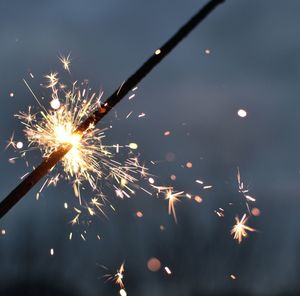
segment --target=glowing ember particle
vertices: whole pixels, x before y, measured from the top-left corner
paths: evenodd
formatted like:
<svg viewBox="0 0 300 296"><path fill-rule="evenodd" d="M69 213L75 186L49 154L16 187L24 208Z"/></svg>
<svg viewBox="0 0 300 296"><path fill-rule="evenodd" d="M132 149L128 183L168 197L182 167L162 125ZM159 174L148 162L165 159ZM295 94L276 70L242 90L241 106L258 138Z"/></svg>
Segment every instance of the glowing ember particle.
<svg viewBox="0 0 300 296"><path fill-rule="evenodd" d="M252 215L255 216L260 216L260 209L256 208L253 208L251 211Z"/></svg>
<svg viewBox="0 0 300 296"><path fill-rule="evenodd" d="M126 293L125 289L120 289L119 293L120 295L121 296L127 296L127 291Z"/></svg>
<svg viewBox="0 0 300 296"><path fill-rule="evenodd" d="M1 230L1 235L5 235L6 234L6 230L4 229Z"/></svg>
<svg viewBox="0 0 300 296"><path fill-rule="evenodd" d="M193 165L192 162L187 162L186 165L187 168L192 168Z"/></svg>
<svg viewBox="0 0 300 296"><path fill-rule="evenodd" d="M143 213L141 211L137 211L139 212L136 212L136 216L139 218L142 218L143 217Z"/></svg>
<svg viewBox="0 0 300 296"><path fill-rule="evenodd" d="M160 230L162 231L166 230L165 229L164 225L160 225Z"/></svg>
<svg viewBox="0 0 300 296"><path fill-rule="evenodd" d="M68 209L68 205L65 201L64 206L65 207L63 208Z"/></svg>
<svg viewBox="0 0 300 296"><path fill-rule="evenodd" d="M23 147L23 142L19 142L21 141L17 142L16 147L18 149L22 149Z"/></svg>
<svg viewBox="0 0 300 296"><path fill-rule="evenodd" d="M159 55L161 52L160 48L159 50L158 48L155 52L155 55Z"/></svg>
<svg viewBox="0 0 300 296"><path fill-rule="evenodd" d="M148 180L150 184L154 184L155 181L154 180L151 176Z"/></svg>
<svg viewBox="0 0 300 296"><path fill-rule="evenodd" d="M205 54L209 55L211 53L210 49L205 49Z"/></svg>
<svg viewBox="0 0 300 296"><path fill-rule="evenodd" d="M129 100L133 99L135 96L135 94L131 94L133 95L129 96Z"/></svg>
<svg viewBox="0 0 300 296"><path fill-rule="evenodd" d="M72 240L72 237L73 235L71 231L69 235L69 240Z"/></svg>
<svg viewBox="0 0 300 296"><path fill-rule="evenodd" d="M134 150L138 148L138 144L134 143L131 143L127 146L129 146L129 148Z"/></svg>
<svg viewBox="0 0 300 296"><path fill-rule="evenodd" d="M195 182L200 184L203 185L204 183L204 182L200 180L196 180Z"/></svg>
<svg viewBox="0 0 300 296"><path fill-rule="evenodd" d="M164 134L164 136L168 136L172 133L169 131L165 131Z"/></svg>
<svg viewBox="0 0 300 296"><path fill-rule="evenodd" d="M165 266L164 268L167 274L169 275L173 274L172 273L169 267Z"/></svg>
<svg viewBox="0 0 300 296"><path fill-rule="evenodd" d="M207 186L203 186L203 189L210 189L214 186L210 185L205 185Z"/></svg>
<svg viewBox="0 0 300 296"><path fill-rule="evenodd" d="M14 97L14 93L12 92L11 91L9 95L11 98Z"/></svg>
<svg viewBox="0 0 300 296"><path fill-rule="evenodd" d="M247 115L247 111L243 109L239 109L237 112L237 115L242 118L245 118Z"/></svg>
<svg viewBox="0 0 300 296"><path fill-rule="evenodd" d="M194 198L194 200L198 203L202 203L203 199L199 196L197 194Z"/></svg>
<svg viewBox="0 0 300 296"><path fill-rule="evenodd" d="M161 263L160 260L155 257L153 257L149 259L147 263L147 266L149 270L153 272L157 272L161 267Z"/></svg>
<svg viewBox="0 0 300 296"><path fill-rule="evenodd" d="M246 225L246 223L248 219L248 218L245 213L240 221L238 217L235 218L236 222L236 223L232 228L231 233L234 237L234 239L238 240L238 243L241 243L243 238L247 237L248 235L247 231L253 232L256 231L256 230Z"/></svg>
<svg viewBox="0 0 300 296"><path fill-rule="evenodd" d="M175 181L176 179L176 175L172 174L170 177L171 180Z"/></svg>
<svg viewBox="0 0 300 296"><path fill-rule="evenodd" d="M230 275L231 279L235 280L236 278L236 276L232 274Z"/></svg>
<svg viewBox="0 0 300 296"><path fill-rule="evenodd" d="M60 101L58 100L60 99L54 99L50 102L50 106L55 110L59 109L61 105Z"/></svg>
<svg viewBox="0 0 300 296"><path fill-rule="evenodd" d="M144 117L146 115L143 111L142 113L138 115L139 118Z"/></svg>
<svg viewBox="0 0 300 296"><path fill-rule="evenodd" d="M54 256L54 249L52 247L50 250L50 255L53 256Z"/></svg>

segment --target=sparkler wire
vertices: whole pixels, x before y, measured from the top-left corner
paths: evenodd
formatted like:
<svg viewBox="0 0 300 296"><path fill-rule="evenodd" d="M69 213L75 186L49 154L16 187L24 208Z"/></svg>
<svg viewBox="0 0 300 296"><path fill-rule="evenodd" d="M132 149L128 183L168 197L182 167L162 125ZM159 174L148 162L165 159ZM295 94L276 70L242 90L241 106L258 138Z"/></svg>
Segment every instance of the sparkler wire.
<svg viewBox="0 0 300 296"><path fill-rule="evenodd" d="M111 109L125 97L130 90L131 90L156 66L192 31L221 3L225 2L225 0L211 0L201 9L184 25L160 48L156 50L154 54L132 75L109 97L107 99L98 109L79 125L74 132L84 136L84 132L92 125L96 125ZM69 152L73 145L65 143L67 144L62 145L48 157L36 168L12 191L9 194L0 204L0 219L33 188L45 175L49 173L56 164Z"/></svg>

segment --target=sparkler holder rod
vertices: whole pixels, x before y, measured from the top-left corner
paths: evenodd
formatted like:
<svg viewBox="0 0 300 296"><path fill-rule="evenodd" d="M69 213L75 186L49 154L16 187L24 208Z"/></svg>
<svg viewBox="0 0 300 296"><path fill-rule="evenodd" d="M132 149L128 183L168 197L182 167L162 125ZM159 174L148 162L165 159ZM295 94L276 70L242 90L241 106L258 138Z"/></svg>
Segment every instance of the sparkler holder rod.
<svg viewBox="0 0 300 296"><path fill-rule="evenodd" d="M219 5L226 0L211 0L202 8L186 23L160 48L156 50L152 56L114 92L103 104L80 124L74 132L84 136L85 131L92 125L96 125L110 110L126 96L128 92L134 88L142 79L150 73L152 69L156 66L193 30ZM34 187L46 174L50 172L53 167L69 152L72 147L69 143L61 146L48 157L42 161L43 162L28 175L24 179L0 204L0 219Z"/></svg>

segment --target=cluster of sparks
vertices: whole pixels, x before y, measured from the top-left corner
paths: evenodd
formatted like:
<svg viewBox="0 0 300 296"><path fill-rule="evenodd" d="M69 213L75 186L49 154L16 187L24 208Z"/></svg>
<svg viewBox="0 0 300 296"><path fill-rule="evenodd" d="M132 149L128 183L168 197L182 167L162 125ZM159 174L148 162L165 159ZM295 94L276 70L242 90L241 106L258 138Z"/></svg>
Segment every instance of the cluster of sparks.
<svg viewBox="0 0 300 296"><path fill-rule="evenodd" d="M238 241L238 243L241 243L243 239L247 237L248 235L247 231L252 232L256 231L255 229L247 225L246 224L249 218L250 217L246 215L248 214L243 214L242 218L240 220L239 217L235 217L236 224L232 226L231 233L232 234L234 239ZM249 189L246 188L243 181L241 179L239 168L237 170L237 174L238 190L240 194L244 197L248 211L251 215L250 207L249 206L249 202L255 202L256 200L253 196L249 194Z"/></svg>
<svg viewBox="0 0 300 296"><path fill-rule="evenodd" d="M182 197L192 198L190 194L184 194L184 191L176 192L171 186L155 186L153 178L149 178L148 168L141 164L134 152L139 146L135 143L130 143L126 145L115 144L111 145L103 144L107 141L105 132L111 127L101 129L92 124L82 133L76 132L76 128L95 110L101 106L102 93L97 94L91 91L86 81L82 83L75 82L69 87L61 81L57 72L52 72L45 76L46 81L45 87L50 90L49 100L45 105L44 98L39 99L25 79L24 82L38 104L38 108L30 106L26 112L19 112L16 116L24 127L24 131L28 144L24 148L22 142L16 142L13 134L7 145L21 151L21 155L25 157L29 151L39 150L44 158L48 158L53 152L66 145L71 146L71 148L61 161L62 171L54 170L35 195L38 199L43 189L51 185L56 186L60 180L65 179L72 183L74 194L78 198L80 206L85 208L91 217L100 212L105 215L103 208L107 200L102 189L102 183L106 182L118 198L129 198L135 193L136 189L141 189L150 195L157 194L162 194L164 199L168 201L168 213L177 221L175 205ZM70 55L58 57L65 71L70 72L71 61ZM82 189L87 183L94 193L91 199L82 198ZM78 224L83 212L82 208L74 207L75 214L70 224ZM127 156L122 162L118 161L116 155L119 154L121 148L125 148ZM147 180L148 190L139 184L142 179ZM14 163L15 158L9 160ZM134 94L129 97L130 101ZM28 174L27 172L22 178Z"/></svg>
<svg viewBox="0 0 300 296"><path fill-rule="evenodd" d="M100 183L106 182L114 190L117 197L124 198L134 194L137 188L141 188L150 193L139 185L139 181L148 176L148 169L140 163L133 151L139 146L135 143L121 146L120 144L104 145L105 132L108 128L101 129L92 124L82 133L76 132L76 128L96 109L100 107L102 94L92 93L86 82L79 84L75 81L70 89L65 84L61 83L58 74L53 72L45 76L46 80L46 88L50 89L50 108L46 108L32 90L26 81L24 81L40 107L37 111L31 105L26 112L19 112L16 116L24 126L24 131L28 144L26 148L20 147L18 142L14 141L14 135L9 141L8 145L21 150L21 155L26 156L27 152L33 150L40 150L44 158L49 157L52 153L65 145L70 145L71 148L61 161L63 171L52 173L43 184L37 194L37 199L44 188L51 185L55 185L62 179L66 179L72 183L75 195L79 199L79 203L86 208L91 216L95 215L96 211L102 211L102 207L106 199L104 193L100 191L102 187ZM87 182L95 193L89 201L83 201L81 197L81 189ZM70 55L59 57L64 69L70 73ZM121 147L126 149L126 159L121 162L116 159ZM76 214L71 223L76 225L82 212L79 208L74 208Z"/></svg>
<svg viewBox="0 0 300 296"><path fill-rule="evenodd" d="M176 223L177 221L175 206L183 197L191 199L193 195L180 191L175 191L173 187L156 185L147 168L140 163L139 159L133 152L139 146L135 143L121 146L120 144L106 145L106 132L109 128L98 128L92 124L83 132L76 132L76 128L96 109L100 107L102 94L93 93L86 83L80 83L74 82L70 88L61 82L58 73L53 72L45 76L46 80L46 86L50 91L50 108L46 108L42 102L34 93L26 81L24 81L37 102L39 106L38 110L30 106L27 112L19 112L16 116L24 126L24 131L28 144L24 149L23 142L14 141L14 135L10 138L7 146L11 146L16 149L21 150L21 155L25 156L30 150L39 150L44 158L48 158L52 153L65 145L69 145L71 148L61 161L62 172L56 171L46 179L37 194L37 199L44 188L52 185L56 186L60 180L65 179L72 183L73 189L81 207L74 207L75 217L69 222L73 225L79 224L79 220L83 212L82 208L86 209L89 215L93 216L100 212L105 215L103 208L107 200L102 188L102 182L107 182L118 198L129 198L137 189L141 189L150 195L161 194L168 203L168 214L173 216ZM231 236L240 243L248 236L248 232L255 232L255 229L247 225L248 220L251 215L249 204L256 201L242 182L239 169L237 173L238 190L245 200L249 214L243 214L242 218L235 216L235 223L231 230ZM114 274L105 276L112 281L119 286L121 296L127 295L123 282L125 269L123 262ZM93 192L92 198L82 200L81 191L84 186L88 183ZM58 57L65 71L70 72L70 55ZM116 160L116 155L124 146L127 151L126 159L122 162ZM146 179L150 189L143 188L139 183L141 179ZM213 185L204 185L203 181L195 180L204 189L211 189ZM220 217L224 217L224 208L220 208L214 212ZM195 194L194 198L197 203L202 203L202 197ZM165 267L166 274L171 274L170 268ZM143 217L143 212L137 212L137 217ZM192 163L188 162L185 167L192 168ZM171 179L175 180L176 176L172 174ZM163 134L169 136L170 130ZM137 117L142 117L146 115L142 113ZM49 254L54 255L53 248ZM72 232L68 238L72 240ZM126 117L131 116L132 110ZM14 163L15 158L9 160ZM129 97L130 101L135 94ZM69 204L65 203L65 209ZM86 238L81 234L84 241Z"/></svg>

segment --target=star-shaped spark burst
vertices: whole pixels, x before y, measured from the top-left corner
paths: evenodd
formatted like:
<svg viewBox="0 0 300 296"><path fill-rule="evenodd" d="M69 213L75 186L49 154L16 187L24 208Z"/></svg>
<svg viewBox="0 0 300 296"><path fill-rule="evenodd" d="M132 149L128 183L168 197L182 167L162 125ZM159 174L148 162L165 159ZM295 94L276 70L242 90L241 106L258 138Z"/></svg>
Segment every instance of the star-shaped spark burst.
<svg viewBox="0 0 300 296"><path fill-rule="evenodd" d="M175 208L175 202L176 204L179 200L180 202L179 197L183 197L182 196L184 192L185 191L177 192L172 191L172 189L168 189L165 194L165 199L168 200L168 211L169 215L173 215L175 221L177 224L177 220Z"/></svg>
<svg viewBox="0 0 300 296"><path fill-rule="evenodd" d="M245 213L240 221L238 217L235 217L236 223L232 228L231 231L231 233L236 241L237 239L239 244L240 243L241 243L243 238L246 238L248 235L247 231L253 232L256 231L256 230L246 225L246 223L249 217L245 216L247 215Z"/></svg>
<svg viewBox="0 0 300 296"><path fill-rule="evenodd" d="M70 63L71 65L70 53L66 56L61 55L60 54L59 59L63 66L64 70L68 71L69 73L70 71Z"/></svg>

